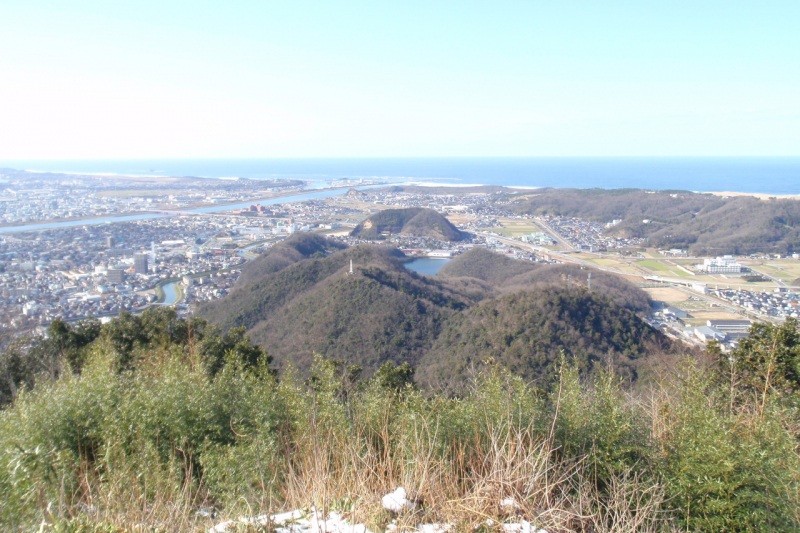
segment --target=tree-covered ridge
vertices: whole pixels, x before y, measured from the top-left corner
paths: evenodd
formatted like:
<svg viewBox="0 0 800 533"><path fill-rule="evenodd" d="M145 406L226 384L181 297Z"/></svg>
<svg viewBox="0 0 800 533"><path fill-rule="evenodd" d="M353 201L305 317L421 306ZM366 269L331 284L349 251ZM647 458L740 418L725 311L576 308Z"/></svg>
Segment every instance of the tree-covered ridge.
<svg viewBox="0 0 800 533"><path fill-rule="evenodd" d="M257 278L250 277L238 283L230 295L201 309L199 314L222 327L241 326L247 328L254 341L267 348L280 365L290 360L300 368L307 369L314 353L344 360L362 367L370 375L385 361L415 363L438 333L442 320L468 305L471 297L458 288L434 279L416 275L403 266L404 254L393 248L363 245L336 252L326 257L312 257L288 266L280 271ZM354 266L353 274L349 273L351 260Z"/></svg>
<svg viewBox="0 0 800 533"><path fill-rule="evenodd" d="M337 241L326 238L318 234L301 232L294 234L272 247L266 252L247 264L239 278L243 282L277 272L304 259L312 257L322 257L346 247L345 245Z"/></svg>
<svg viewBox="0 0 800 533"><path fill-rule="evenodd" d="M532 380L546 377L553 355L563 349L580 360L581 371L594 371L594 362L608 355L625 375L635 379L639 363L631 360L653 358L677 348L633 315L650 312L650 301L644 292L618 277L594 271L592 293L583 299L574 297L589 271L563 266L540 266L476 249L453 261L456 265L437 277L420 276L403 267L404 256L394 248L364 245L321 256L310 256L275 272L242 280L227 297L201 309L200 315L223 328L240 326L282 366L290 362L306 372L315 353L359 367L370 377L384 362L407 363L426 379L425 386L434 386L431 375L452 384L465 378L465 359L469 366L481 359L475 355L485 339L519 334L517 342L495 343L491 355L506 364L514 363L524 378ZM501 316L495 322L475 319L486 308ZM524 332L505 330L512 323ZM353 274L348 271L351 259L355 268ZM533 323L542 331L534 336ZM535 314L541 322L529 322ZM525 304L508 304L519 300Z"/></svg>
<svg viewBox="0 0 800 533"><path fill-rule="evenodd" d="M455 257L442 267L437 276L443 278L451 278L466 277L478 279L488 283L493 286L501 285L513 277L531 272L537 268L534 263L516 260L481 247L475 247Z"/></svg>
<svg viewBox="0 0 800 533"><path fill-rule="evenodd" d="M588 288L590 275L593 289L617 305L641 314L649 313L651 305L650 298L645 292L618 276L595 269L566 264L544 265L514 259L485 249L476 247L453 259L438 272L437 277L451 281L471 279L485 282L489 287L488 293L494 294L511 293L523 290L556 286L582 286Z"/></svg>
<svg viewBox="0 0 800 533"><path fill-rule="evenodd" d="M789 254L800 250L800 201L789 199L761 199L745 196L728 197L684 191L647 191L631 189L608 190L598 189L541 189L512 203L512 209L518 213L532 215L553 215L583 218L600 222L621 221L608 232L627 237L645 237L650 246L662 248L685 248L698 255L743 254L762 252Z"/></svg>
<svg viewBox="0 0 800 533"><path fill-rule="evenodd" d="M442 215L434 210L425 208L405 208L401 209L386 209L373 214L354 228L351 233L352 236L370 240L381 240L390 235L395 235L399 234L433 238L442 241L459 241L466 238L466 234L459 230Z"/></svg>
<svg viewBox="0 0 800 533"><path fill-rule="evenodd" d="M232 358L247 367L262 365L268 367L272 360L263 349L251 343L243 328L232 328L222 333L218 327L200 318L180 319L173 309L165 307L151 307L139 315L124 313L104 325L94 319L71 324L56 319L49 327L46 336L25 339L10 346L0 354L0 406L10 402L25 389L32 389L40 381L52 381L64 376L81 374L88 362L101 356L109 369L118 373L136 371L153 364L155 355L165 350L184 358L190 358L209 375L214 375L222 368L226 360Z"/></svg>
<svg viewBox="0 0 800 533"><path fill-rule="evenodd" d="M656 357L676 350L671 342L627 308L614 303L598 293L591 293L584 287L558 287L550 284L483 301L463 313L452 317L444 324L441 332L418 366L417 377L427 387L451 391L463 389L471 374L488 361L499 364L526 380L547 383L553 381L560 357L565 357L583 373L593 373L599 366L613 366L616 372L630 381L636 380L641 358Z"/></svg>

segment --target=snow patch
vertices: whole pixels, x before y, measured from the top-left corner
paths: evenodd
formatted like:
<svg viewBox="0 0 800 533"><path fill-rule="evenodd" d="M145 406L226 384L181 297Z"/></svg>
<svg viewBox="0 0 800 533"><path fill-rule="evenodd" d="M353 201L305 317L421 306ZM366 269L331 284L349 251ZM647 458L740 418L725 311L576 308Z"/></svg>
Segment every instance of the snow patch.
<svg viewBox="0 0 800 533"><path fill-rule="evenodd" d="M383 496L381 501L384 509L393 513L401 513L401 512L414 510L418 505L416 502L408 499L406 490L402 487L397 487L394 491Z"/></svg>

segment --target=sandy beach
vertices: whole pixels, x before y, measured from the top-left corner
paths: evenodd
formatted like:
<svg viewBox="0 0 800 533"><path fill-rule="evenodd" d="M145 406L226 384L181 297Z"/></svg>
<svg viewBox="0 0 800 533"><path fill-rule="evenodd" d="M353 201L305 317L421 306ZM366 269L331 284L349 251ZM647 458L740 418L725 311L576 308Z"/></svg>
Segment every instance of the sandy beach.
<svg viewBox="0 0 800 533"><path fill-rule="evenodd" d="M758 193L746 192L724 191L710 191L706 193L724 197L751 196L762 200L779 199L800 200L800 194L780 194Z"/></svg>

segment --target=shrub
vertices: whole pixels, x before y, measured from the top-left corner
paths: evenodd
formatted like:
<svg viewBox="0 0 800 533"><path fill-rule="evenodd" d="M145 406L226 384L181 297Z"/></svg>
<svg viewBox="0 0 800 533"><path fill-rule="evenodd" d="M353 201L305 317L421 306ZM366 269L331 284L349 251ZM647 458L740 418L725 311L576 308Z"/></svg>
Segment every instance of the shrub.
<svg viewBox="0 0 800 533"><path fill-rule="evenodd" d="M585 458L594 480L597 489L603 492L614 477L634 470L646 478L653 475L650 459L649 430L646 422L634 403L628 400L623 393L620 379L610 370L602 370L586 386L580 381L578 369L562 362L558 387L552 392L551 401L553 408L552 439L564 458Z"/></svg>
<svg viewBox="0 0 800 533"><path fill-rule="evenodd" d="M662 441L664 456L664 481L667 495L683 528L694 531L788 531L800 527L796 510L800 507L800 466L796 449L797 443L781 424L778 413L757 414L727 411L723 393L716 388L713 375L695 367L689 367L684 373L673 397L662 414L666 430Z"/></svg>

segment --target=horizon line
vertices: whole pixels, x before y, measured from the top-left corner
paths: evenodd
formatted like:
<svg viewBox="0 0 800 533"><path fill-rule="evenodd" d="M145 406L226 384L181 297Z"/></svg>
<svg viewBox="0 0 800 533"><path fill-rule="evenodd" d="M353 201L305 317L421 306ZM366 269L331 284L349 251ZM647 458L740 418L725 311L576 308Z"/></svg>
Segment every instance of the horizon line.
<svg viewBox="0 0 800 533"><path fill-rule="evenodd" d="M800 159L800 154L795 155L397 155L375 156L269 156L169 156L137 157L70 157L64 158L52 157L0 158L0 164L20 162L77 162L100 161L178 161L185 160L208 161L251 160L274 160L278 161L297 160L419 160L456 159L469 160L508 159L650 159Z"/></svg>

